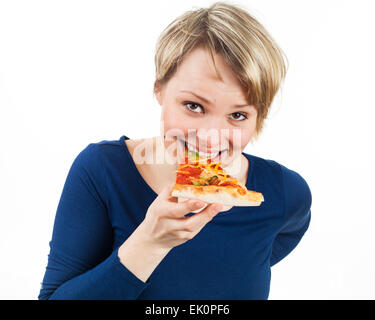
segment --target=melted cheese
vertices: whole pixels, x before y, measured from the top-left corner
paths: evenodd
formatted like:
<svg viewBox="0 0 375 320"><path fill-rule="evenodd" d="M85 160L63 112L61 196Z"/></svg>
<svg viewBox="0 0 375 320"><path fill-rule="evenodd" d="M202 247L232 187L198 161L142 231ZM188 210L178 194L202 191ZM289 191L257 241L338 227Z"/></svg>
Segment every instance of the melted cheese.
<svg viewBox="0 0 375 320"><path fill-rule="evenodd" d="M202 168L203 170L201 174L201 176L207 177L218 176L219 180L219 185L224 182L230 182L235 184L239 187L245 191L247 190L246 186L245 186L236 179L228 174L223 170L218 169L221 163L222 162L212 163L208 164L203 162L205 161L201 161L201 163L198 162L197 164L193 165L194 164L189 164L181 165L177 171L175 172L179 172L188 174L189 172L181 170L182 169L189 166L195 168ZM204 184L206 181L197 177L194 177L193 180L201 183Z"/></svg>
<svg viewBox="0 0 375 320"><path fill-rule="evenodd" d="M215 169L214 169L217 174L218 172L218 168L221 163L222 162L218 162L215 167Z"/></svg>
<svg viewBox="0 0 375 320"><path fill-rule="evenodd" d="M174 172L186 174L191 174L187 171L177 170Z"/></svg>
<svg viewBox="0 0 375 320"><path fill-rule="evenodd" d="M201 167L201 165L197 164L199 165L185 164L187 165L183 165L179 167L179 171L180 170L184 168L189 166L195 168Z"/></svg>

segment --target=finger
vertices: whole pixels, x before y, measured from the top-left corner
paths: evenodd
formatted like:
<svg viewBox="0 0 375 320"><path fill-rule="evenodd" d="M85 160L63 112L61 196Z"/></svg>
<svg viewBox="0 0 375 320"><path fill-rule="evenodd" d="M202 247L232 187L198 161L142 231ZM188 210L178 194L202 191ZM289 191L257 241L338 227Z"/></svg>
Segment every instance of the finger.
<svg viewBox="0 0 375 320"><path fill-rule="evenodd" d="M193 238L195 234L189 231L178 231L175 233L177 238L181 240L189 240Z"/></svg>
<svg viewBox="0 0 375 320"><path fill-rule="evenodd" d="M171 196L172 190L175 184L174 182L172 183L166 184L158 196L159 199L169 200L170 201L177 202L177 197Z"/></svg>
<svg viewBox="0 0 375 320"><path fill-rule="evenodd" d="M166 214L171 217L176 218L184 218L184 216L188 213L201 208L207 204L203 201L198 199L189 199L186 201L174 203L170 203L170 202L166 204Z"/></svg>
<svg viewBox="0 0 375 320"><path fill-rule="evenodd" d="M186 235L186 237L190 235L192 233L190 229L185 229L185 226L182 219L179 219L167 217L165 219L166 222L165 227L168 231L169 233L173 234L178 237L180 237L177 235Z"/></svg>
<svg viewBox="0 0 375 320"><path fill-rule="evenodd" d="M205 209L198 213L192 216L186 218L184 222L185 225L183 230L192 231L194 230L199 232L209 221L211 221L216 214L218 214L223 207L220 203L213 203L208 205Z"/></svg>

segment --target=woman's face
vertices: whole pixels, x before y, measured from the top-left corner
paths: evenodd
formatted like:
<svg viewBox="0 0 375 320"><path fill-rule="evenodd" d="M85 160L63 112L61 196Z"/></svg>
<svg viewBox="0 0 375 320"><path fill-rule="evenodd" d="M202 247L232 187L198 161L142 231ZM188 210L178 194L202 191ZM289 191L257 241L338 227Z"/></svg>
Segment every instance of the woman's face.
<svg viewBox="0 0 375 320"><path fill-rule="evenodd" d="M245 93L234 73L228 66L221 55L215 54L216 65L223 79L221 80L217 77L212 60L208 51L202 48L196 48L186 56L174 75L162 88L156 87L156 97L162 108L162 133L164 137L164 146L171 151L170 145L174 143L174 150L183 150L185 141L189 149L209 154L214 157L220 150L220 154L213 160L221 161L223 165L228 165L234 159L239 156L254 134L256 127L257 112L254 106L248 105Z"/></svg>

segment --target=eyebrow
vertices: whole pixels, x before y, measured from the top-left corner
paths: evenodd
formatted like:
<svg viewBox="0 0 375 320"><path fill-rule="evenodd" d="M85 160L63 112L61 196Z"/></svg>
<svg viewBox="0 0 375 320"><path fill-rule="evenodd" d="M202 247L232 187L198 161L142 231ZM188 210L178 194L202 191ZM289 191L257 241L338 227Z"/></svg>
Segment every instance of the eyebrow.
<svg viewBox="0 0 375 320"><path fill-rule="evenodd" d="M189 93L195 96L201 100L208 104L211 104L212 106L212 102L211 102L207 99L191 91L186 90L182 90L179 92L184 92ZM240 108L248 106L251 106L248 104L245 104L241 105L234 105L231 107L236 108Z"/></svg>

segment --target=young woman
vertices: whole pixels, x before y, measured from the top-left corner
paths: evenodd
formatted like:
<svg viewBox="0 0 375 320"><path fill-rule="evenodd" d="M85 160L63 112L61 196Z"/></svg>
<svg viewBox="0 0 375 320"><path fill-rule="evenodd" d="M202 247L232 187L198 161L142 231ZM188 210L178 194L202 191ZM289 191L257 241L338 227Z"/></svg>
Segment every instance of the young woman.
<svg viewBox="0 0 375 320"><path fill-rule="evenodd" d="M170 24L159 37L155 57L156 70L155 95L162 109L161 136L131 141L126 135L117 140L90 143L74 160L66 180L56 214L47 267L38 299L268 299L271 267L294 249L307 229L310 221L311 193L306 181L297 173L274 161L264 159L242 152L246 145L260 133L268 111L286 73L283 54L268 32L245 10L237 6L219 2L207 8L186 12ZM266 200L258 207L224 206L218 203L208 204L196 199L179 199L171 196L171 190L176 180L178 161L178 147L190 149L217 158L228 171L237 169L235 177L249 189L262 193ZM215 132L226 131L227 135L215 136ZM181 133L173 137L174 130Z"/></svg>

